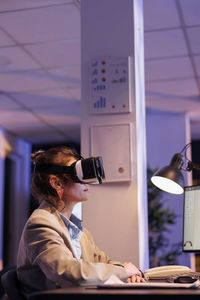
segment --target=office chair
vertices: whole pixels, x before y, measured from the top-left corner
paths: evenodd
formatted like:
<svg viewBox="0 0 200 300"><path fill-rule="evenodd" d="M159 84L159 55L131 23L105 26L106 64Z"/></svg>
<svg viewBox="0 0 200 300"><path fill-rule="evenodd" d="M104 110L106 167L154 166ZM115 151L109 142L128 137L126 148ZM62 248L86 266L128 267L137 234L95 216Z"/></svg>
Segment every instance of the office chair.
<svg viewBox="0 0 200 300"><path fill-rule="evenodd" d="M25 297L21 294L20 287L17 275L17 271L16 268L12 268L6 272L1 276L1 280L2 286L9 299L10 300L25 300Z"/></svg>

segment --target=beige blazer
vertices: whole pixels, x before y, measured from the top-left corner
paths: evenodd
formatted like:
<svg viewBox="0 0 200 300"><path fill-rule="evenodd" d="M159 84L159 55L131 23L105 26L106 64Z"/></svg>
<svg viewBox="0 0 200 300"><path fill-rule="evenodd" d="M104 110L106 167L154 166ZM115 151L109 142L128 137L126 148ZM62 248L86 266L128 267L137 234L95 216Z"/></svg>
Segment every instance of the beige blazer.
<svg viewBox="0 0 200 300"><path fill-rule="evenodd" d="M62 287L67 287L73 285L95 285L103 282L109 278L111 274L116 274L121 280L126 280L129 276L125 269L119 262L113 261L102 251L96 246L90 233L84 228L80 242L82 251L82 257L79 261L76 257L71 244L69 233L62 219L55 208L44 201L37 210L35 210L28 220L24 228L19 246L17 265L17 271L18 277L22 285L24 292L27 293L39 290L52 289Z"/></svg>

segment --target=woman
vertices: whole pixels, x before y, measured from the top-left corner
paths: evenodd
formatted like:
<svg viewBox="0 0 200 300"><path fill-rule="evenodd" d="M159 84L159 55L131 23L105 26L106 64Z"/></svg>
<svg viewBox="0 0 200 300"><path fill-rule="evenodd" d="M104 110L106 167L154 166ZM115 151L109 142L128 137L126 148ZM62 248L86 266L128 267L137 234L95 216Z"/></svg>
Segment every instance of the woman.
<svg viewBox="0 0 200 300"><path fill-rule="evenodd" d="M39 208L35 210L28 220L24 228L19 246L17 266L18 277L22 285L24 293L28 293L39 290L51 289L76 285L92 285L104 282L113 274L125 281L130 282L144 282L140 272L135 266L130 263L121 264L120 262L113 261L102 251L96 246L90 233L84 228L82 228L81 221L71 213L76 203L86 201L88 197L88 187L84 184L74 182L72 178L69 174L53 174L44 171L46 165L69 166L78 160L77 155L72 152L69 148L63 147L57 148L52 148L46 151L39 151L31 155L31 159L35 165L35 170L32 180L32 195L39 200L40 204Z"/></svg>

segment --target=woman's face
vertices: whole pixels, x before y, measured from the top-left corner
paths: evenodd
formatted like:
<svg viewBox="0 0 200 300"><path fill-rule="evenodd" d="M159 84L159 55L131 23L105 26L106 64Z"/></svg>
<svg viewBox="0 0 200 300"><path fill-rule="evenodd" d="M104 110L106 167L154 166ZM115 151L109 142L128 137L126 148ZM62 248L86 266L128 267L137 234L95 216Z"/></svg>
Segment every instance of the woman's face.
<svg viewBox="0 0 200 300"><path fill-rule="evenodd" d="M80 202L87 201L88 199L88 186L85 184L76 183L72 181L71 180L68 184L64 185L63 200L69 202ZM68 165L70 165L75 162L76 162L76 159L72 158L69 163Z"/></svg>

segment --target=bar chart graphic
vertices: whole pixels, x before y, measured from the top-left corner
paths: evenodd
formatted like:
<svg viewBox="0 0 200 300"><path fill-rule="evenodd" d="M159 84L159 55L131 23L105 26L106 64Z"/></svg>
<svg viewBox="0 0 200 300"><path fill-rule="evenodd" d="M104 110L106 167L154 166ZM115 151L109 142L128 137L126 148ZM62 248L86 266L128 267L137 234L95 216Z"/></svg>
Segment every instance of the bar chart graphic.
<svg viewBox="0 0 200 300"><path fill-rule="evenodd" d="M91 60L89 68L90 76L89 82L90 86L90 94L89 109L90 113L98 114L106 113L104 114L117 113L129 113L131 110L131 101L133 93L130 87L130 81L133 75L131 72L134 68L132 66L132 60L129 56L124 58L96 58Z"/></svg>
<svg viewBox="0 0 200 300"><path fill-rule="evenodd" d="M98 99L95 103L94 101L94 108L102 108L106 107L106 98L101 96L100 95L99 101Z"/></svg>

